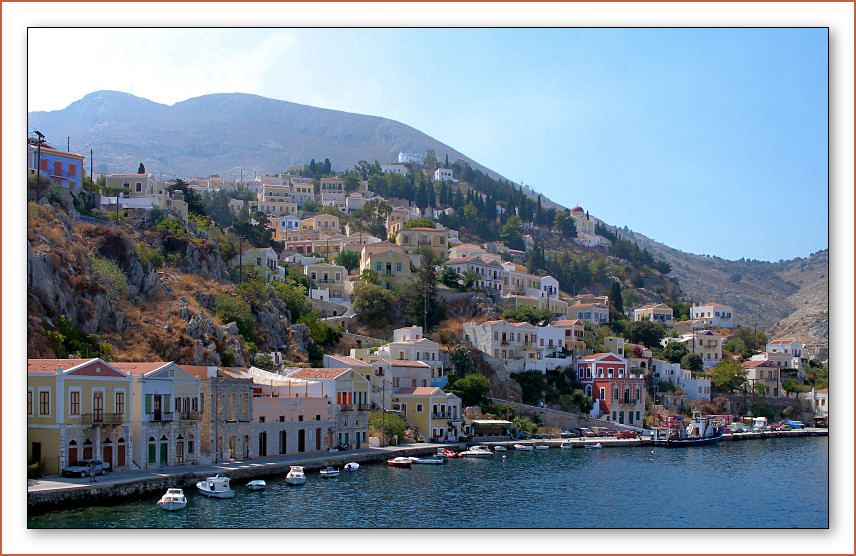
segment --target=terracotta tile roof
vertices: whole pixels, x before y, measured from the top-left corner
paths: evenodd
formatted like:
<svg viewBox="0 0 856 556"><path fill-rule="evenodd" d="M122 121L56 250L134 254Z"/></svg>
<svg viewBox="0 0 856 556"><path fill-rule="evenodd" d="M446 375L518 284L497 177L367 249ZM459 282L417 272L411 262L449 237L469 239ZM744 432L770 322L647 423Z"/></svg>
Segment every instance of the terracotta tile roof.
<svg viewBox="0 0 856 556"><path fill-rule="evenodd" d="M742 364L743 367L753 368L758 367L768 367L779 368L770 362L766 360L762 360L758 361L747 361Z"/></svg>
<svg viewBox="0 0 856 556"><path fill-rule="evenodd" d="M425 396L432 395L443 391L439 388L435 387L403 387L395 391L392 395L408 395Z"/></svg>
<svg viewBox="0 0 856 556"><path fill-rule="evenodd" d="M829 389L827 388L822 389L816 390L817 393L828 393Z"/></svg>
<svg viewBox="0 0 856 556"><path fill-rule="evenodd" d="M604 356L612 354L609 352L602 352L600 353L596 353L582 357L580 360L592 360L600 358Z"/></svg>
<svg viewBox="0 0 856 556"><path fill-rule="evenodd" d="M394 360L384 359L382 360L394 366L415 367L430 367L429 365L423 362L419 361L410 361Z"/></svg>
<svg viewBox="0 0 856 556"><path fill-rule="evenodd" d="M364 362L349 356L341 355L329 355L330 358L335 360L346 365L354 367L371 367L370 363Z"/></svg>
<svg viewBox="0 0 856 556"><path fill-rule="evenodd" d="M160 361L153 362L119 362L111 363L111 365L125 373L136 376L141 376L170 364L171 363Z"/></svg>
<svg viewBox="0 0 856 556"><path fill-rule="evenodd" d="M334 379L350 370L350 368L304 368L288 376L291 378L316 379Z"/></svg>
<svg viewBox="0 0 856 556"><path fill-rule="evenodd" d="M208 366L184 365L179 365L179 369L180 368L185 371L194 376L201 378L208 378Z"/></svg>
<svg viewBox="0 0 856 556"><path fill-rule="evenodd" d="M793 339L788 339L790 340L775 340L768 343L778 345L783 344L789 344L794 343L797 341Z"/></svg>
<svg viewBox="0 0 856 556"><path fill-rule="evenodd" d="M57 368L61 366L64 371L92 362L96 358L78 359L55 359L27 359L27 373L56 374Z"/></svg>
<svg viewBox="0 0 856 556"><path fill-rule="evenodd" d="M605 309L607 308L602 304L600 303L586 303L584 304L575 304L569 307L569 309L577 308L594 307L596 306Z"/></svg>
<svg viewBox="0 0 856 556"><path fill-rule="evenodd" d="M712 307L710 306L717 307L722 307L731 309L731 307L717 303L708 303L704 304L696 305L697 309L699 307Z"/></svg>
<svg viewBox="0 0 856 556"><path fill-rule="evenodd" d="M573 320L566 319L564 320L556 320L549 324L559 326L574 325L582 325L581 321L577 320L579 319Z"/></svg>

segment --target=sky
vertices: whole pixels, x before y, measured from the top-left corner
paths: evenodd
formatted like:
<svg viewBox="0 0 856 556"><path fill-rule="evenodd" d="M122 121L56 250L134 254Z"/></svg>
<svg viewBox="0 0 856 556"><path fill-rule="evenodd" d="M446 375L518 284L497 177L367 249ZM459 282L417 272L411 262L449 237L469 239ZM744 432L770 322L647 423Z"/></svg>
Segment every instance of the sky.
<svg viewBox="0 0 856 556"><path fill-rule="evenodd" d="M86 60L83 72L64 73L62 87L43 87L39 72L28 72L27 110L58 110L96 89L119 90L166 104L209 93L242 92L326 108L386 117L413 126L513 181L526 184L564 206L579 205L610 225L624 226L680 250L735 259L779 260L803 257L828 247L828 34L826 28L628 29L33 29L27 35L30 66L41 49L58 49L73 59Z"/></svg>

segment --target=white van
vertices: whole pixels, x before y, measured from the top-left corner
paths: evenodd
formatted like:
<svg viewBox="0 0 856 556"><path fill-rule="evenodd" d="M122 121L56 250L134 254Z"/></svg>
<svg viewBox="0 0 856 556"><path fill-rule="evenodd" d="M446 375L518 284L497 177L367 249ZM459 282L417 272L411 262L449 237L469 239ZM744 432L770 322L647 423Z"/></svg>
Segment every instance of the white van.
<svg viewBox="0 0 856 556"><path fill-rule="evenodd" d="M763 431L767 430L768 425L768 421L766 417L757 417L753 418L754 424L753 431Z"/></svg>

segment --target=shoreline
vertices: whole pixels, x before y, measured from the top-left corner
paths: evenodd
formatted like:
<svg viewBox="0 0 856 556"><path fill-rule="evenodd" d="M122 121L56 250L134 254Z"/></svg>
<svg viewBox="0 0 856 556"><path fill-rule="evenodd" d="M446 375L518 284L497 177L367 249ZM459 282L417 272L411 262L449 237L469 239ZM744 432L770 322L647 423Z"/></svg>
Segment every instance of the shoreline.
<svg viewBox="0 0 856 556"><path fill-rule="evenodd" d="M567 442L576 450L591 444L599 444L604 448L651 446L651 438L619 439L608 437L588 437L590 438L525 440L477 441L450 443L423 443L392 447L370 448L355 451L297 455L213 464L204 464L169 468L152 471L145 470L113 473L97 477L96 483L89 483L88 478L47 477L39 479L28 479L27 506L28 515L52 510L82 507L124 499L141 498L163 492L169 487L195 489L195 483L217 473L227 474L234 482L285 475L291 465L301 465L308 471L316 471L328 466L340 467L349 462L362 464L379 463L398 456L419 456L435 453L438 448L463 449L468 445L477 443L489 446L503 445L512 450L513 444L546 445L553 449ZM754 432L723 435L719 441L736 441L817 436L828 436L828 429L807 428L798 430Z"/></svg>

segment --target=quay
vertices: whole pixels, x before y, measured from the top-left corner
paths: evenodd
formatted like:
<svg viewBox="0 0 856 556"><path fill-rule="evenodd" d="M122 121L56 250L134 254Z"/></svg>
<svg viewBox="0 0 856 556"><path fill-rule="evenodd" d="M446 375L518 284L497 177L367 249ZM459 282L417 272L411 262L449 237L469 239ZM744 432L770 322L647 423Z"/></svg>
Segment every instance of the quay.
<svg viewBox="0 0 856 556"><path fill-rule="evenodd" d="M171 487L195 489L195 482L218 473L228 475L234 482L238 482L267 477L284 476L291 465L301 465L308 471L316 471L329 465L341 468L345 463L354 462L361 464L380 463L398 456L420 456L435 453L438 448L461 450L478 440L467 443L424 443L315 454L301 454L208 464L163 468L154 471L144 470L111 473L96 477L96 483L90 483L88 478L47 477L38 479L28 479L28 512L34 512L109 503L118 498L136 498L161 493ZM514 444L541 445L557 448L568 442L574 448L583 448L587 445L599 444L604 448L630 447L651 445L650 437L619 439L612 437L590 437L586 438L560 439L495 440L477 442L489 446L503 445L511 449ZM796 430L724 434L719 441L738 441L815 436L828 436L828 429L808 428Z"/></svg>
<svg viewBox="0 0 856 556"><path fill-rule="evenodd" d="M349 462L355 462L361 465L368 463L379 463L398 456L421 456L435 453L438 448L464 450L466 443L421 443L356 450L310 454L299 454L277 457L257 458L252 460L223 462L215 464L188 465L157 469L116 472L96 477L96 483L90 483L88 478L75 478L52 476L28 480L27 493L28 512L35 512L110 503L118 498L132 499L164 492L168 488L178 488L195 489L196 482L218 473L229 476L233 482L278 476L284 477L292 465L303 466L306 471L316 471L329 466L340 467Z"/></svg>

